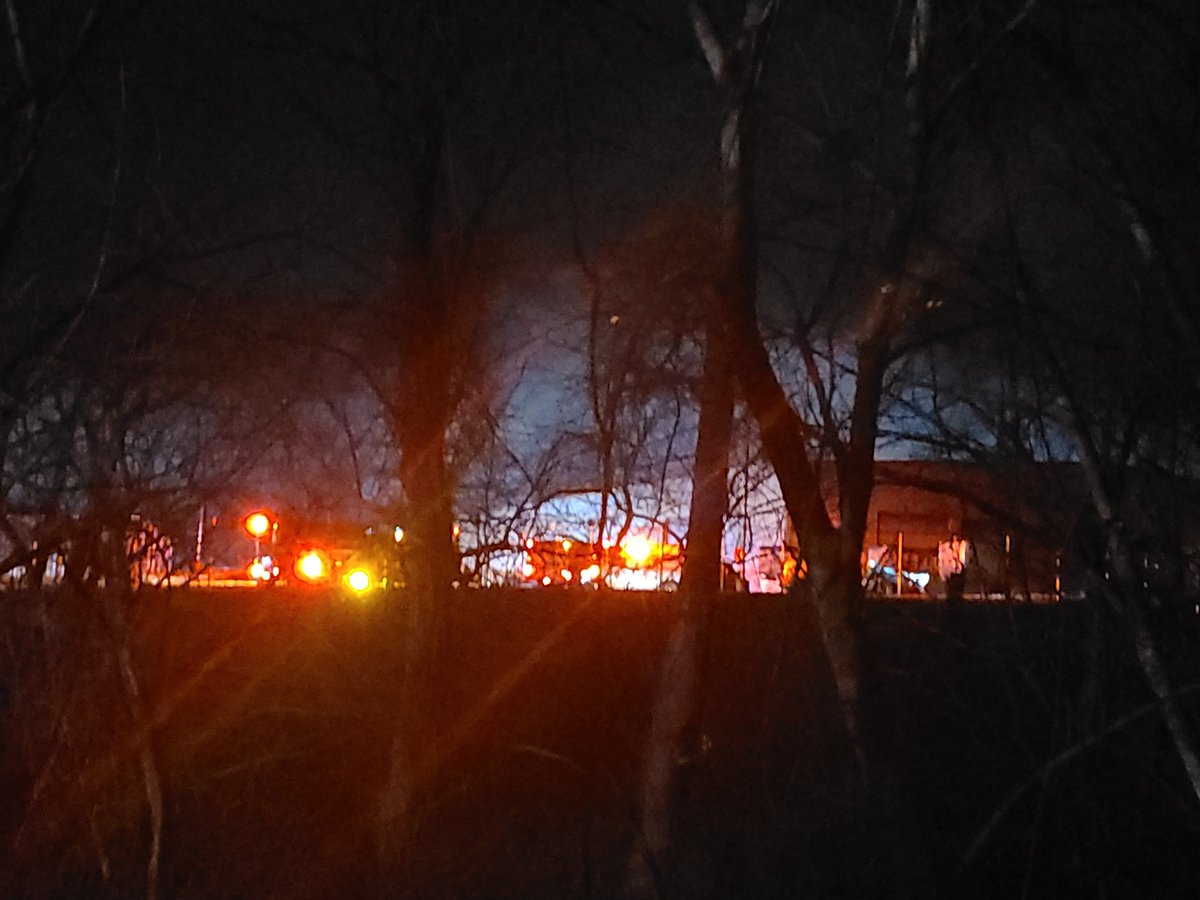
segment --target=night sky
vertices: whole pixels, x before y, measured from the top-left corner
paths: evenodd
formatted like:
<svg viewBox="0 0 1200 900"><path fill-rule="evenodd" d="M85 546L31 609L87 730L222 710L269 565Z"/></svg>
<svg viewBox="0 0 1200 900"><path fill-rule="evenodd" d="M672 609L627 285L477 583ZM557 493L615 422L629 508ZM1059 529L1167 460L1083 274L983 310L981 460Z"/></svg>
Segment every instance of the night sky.
<svg viewBox="0 0 1200 900"><path fill-rule="evenodd" d="M623 303L657 301L686 323L716 241L718 100L681 3L99 3L67 2L14 5L22 32L1 57L8 176L2 280L9 389L68 358L127 379L162 363L172 377L202 382L252 420L274 403L349 405L364 436L373 427L370 395L401 362L378 336L378 322L413 314L394 305L415 258L412 234L431 99L444 115L446 140L433 224L446 266L475 280L478 300L454 314L474 336L472 391L506 426L521 454L541 452L557 428L590 428L582 359L595 276L604 280L597 309L605 320ZM979 3L966 10L936 10L922 93L932 127L917 204L921 224L908 261L927 283L930 312L898 325L917 348L1004 315L1015 285L1007 255L1018 249L1074 334L1117 331L1152 340L1120 285L1137 252L1119 195L1131 192L1179 277L1191 278L1196 180L1194 164L1194 11L1180 2L1145 6ZM855 338L882 252L881 237L911 161L904 130L904 15L872 4L784 3L771 36L758 103L757 170L760 307L769 338L804 330L826 347L834 386L842 347ZM937 349L945 377L964 359L987 371L994 356L967 338ZM713 19L727 41L738 31L737 11L722 5ZM806 388L790 364L779 373L802 404ZM386 469L388 453L363 446ZM918 384L901 399L922 403Z"/></svg>

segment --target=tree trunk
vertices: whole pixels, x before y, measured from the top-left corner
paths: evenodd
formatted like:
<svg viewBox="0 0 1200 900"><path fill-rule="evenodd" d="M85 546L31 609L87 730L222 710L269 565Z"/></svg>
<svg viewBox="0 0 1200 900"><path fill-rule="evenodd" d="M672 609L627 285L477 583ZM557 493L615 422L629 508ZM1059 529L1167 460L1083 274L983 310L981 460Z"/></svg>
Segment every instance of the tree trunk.
<svg viewBox="0 0 1200 900"><path fill-rule="evenodd" d="M663 658L652 710L650 731L643 756L639 804L638 830L627 868L627 894L633 898L652 898L664 896L664 870L668 863L675 780L684 733L695 712L699 673L698 657L703 625L703 602L684 591Z"/></svg>
<svg viewBox="0 0 1200 900"><path fill-rule="evenodd" d="M703 598L720 590L724 526L728 503L728 463L731 439L735 388L731 351L720 300L711 301L706 331L704 368L699 393L699 419L687 537L687 549L681 581L683 590L695 598Z"/></svg>
<svg viewBox="0 0 1200 900"><path fill-rule="evenodd" d="M650 898L662 895L662 874L669 849L675 775L684 731L694 714L700 674L698 654L703 635L703 612L706 603L720 591L724 527L728 501L728 467L735 393L733 361L725 311L728 301L721 295L731 287L723 283L711 297L707 314L704 366L698 400L699 416L686 554L681 583L681 600L661 666L643 762L639 807L639 833L628 864L627 891L632 898Z"/></svg>
<svg viewBox="0 0 1200 900"><path fill-rule="evenodd" d="M853 829L867 843L851 849L850 859L876 858L876 864L858 874L866 880L861 889L871 895L886 893L892 897L926 898L936 893L902 769L895 727L885 680L875 663L862 612L862 588L858 553L844 553L831 564L820 561L810 565L808 587L817 616L857 774L851 789L857 795L855 807L864 827Z"/></svg>
<svg viewBox="0 0 1200 900"><path fill-rule="evenodd" d="M380 798L376 830L377 891L382 898L400 895L411 863L411 851L416 829L417 770L423 737L428 733L424 716L428 705L422 702L425 667L405 662L388 751L388 767L385 784ZM405 626L412 624L413 616L406 616Z"/></svg>
<svg viewBox="0 0 1200 900"><path fill-rule="evenodd" d="M376 844L381 890L385 893L403 882L415 828L416 798L420 785L416 783L416 768L423 748L434 736L434 671L438 657L442 616L453 578L458 574L458 560L452 537L452 517L443 452L444 438L440 431L427 436L429 450L403 467L410 498L409 532L411 536L407 589L398 596L399 609L397 654L400 664L385 786L380 797Z"/></svg>
<svg viewBox="0 0 1200 900"><path fill-rule="evenodd" d="M164 791L152 738L150 717L147 713L132 651L132 624L130 618L134 600L131 579L131 561L126 551L125 536L131 517L132 505L119 489L105 487L95 490L96 565L102 570L105 583L100 594L108 629L113 639L117 666L125 699L135 732L139 735L137 747L139 768L150 820L150 844L146 864L145 900L155 900L158 896L164 822Z"/></svg>
<svg viewBox="0 0 1200 900"><path fill-rule="evenodd" d="M405 458L401 466L401 477L407 497L406 540L410 542L408 558L408 585L410 594L423 597L443 591L459 578L460 573L453 529L454 524L450 481L445 459L445 433L441 427L427 429L414 429L416 439L405 450Z"/></svg>
<svg viewBox="0 0 1200 900"><path fill-rule="evenodd" d="M393 427L401 454L399 473L406 497L406 589L398 598L398 682L384 786L380 794L376 830L376 849L380 891L387 897L403 884L416 827L417 769L422 750L434 736L435 682L443 610L452 586L460 576L460 564L453 527L453 482L447 461L446 436L452 414L453 343L444 291L428 265L420 270L414 295L420 297L423 309L398 325L398 359L402 374L393 406Z"/></svg>
<svg viewBox="0 0 1200 900"><path fill-rule="evenodd" d="M808 591L810 600L815 608L824 646L835 685L843 722L860 779L865 785L868 768L868 753L863 729L862 696L863 662L861 649L863 637L861 619L854 613L861 596L857 558L852 570L840 560L827 560L814 554L809 559Z"/></svg>
<svg viewBox="0 0 1200 900"><path fill-rule="evenodd" d="M689 7L695 33L718 88L723 122L719 164L722 199L719 235L726 264L709 297L705 323L704 367L698 394L699 418L681 605L663 661L643 763L638 841L630 858L627 887L632 897L657 897L668 848L674 778L683 732L694 712L699 677L698 650L702 637L704 604L720 588L724 523L728 500L728 464L736 389L733 332L738 311L755 308L757 281L756 245L752 228L753 200L752 100L762 65L763 50L777 4L771 0L752 0L747 5L741 34L733 48L723 48L709 19L697 3Z"/></svg>

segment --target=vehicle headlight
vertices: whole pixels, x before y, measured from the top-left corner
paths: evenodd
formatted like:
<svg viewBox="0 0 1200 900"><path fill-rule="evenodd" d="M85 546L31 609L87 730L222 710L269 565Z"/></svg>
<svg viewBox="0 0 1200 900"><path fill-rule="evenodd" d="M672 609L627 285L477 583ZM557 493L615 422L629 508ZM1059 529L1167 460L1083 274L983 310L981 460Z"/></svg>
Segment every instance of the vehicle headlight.
<svg viewBox="0 0 1200 900"><path fill-rule="evenodd" d="M356 568L349 572L345 578L347 585L354 591L360 594L365 592L370 589L373 580L369 572L361 568Z"/></svg>

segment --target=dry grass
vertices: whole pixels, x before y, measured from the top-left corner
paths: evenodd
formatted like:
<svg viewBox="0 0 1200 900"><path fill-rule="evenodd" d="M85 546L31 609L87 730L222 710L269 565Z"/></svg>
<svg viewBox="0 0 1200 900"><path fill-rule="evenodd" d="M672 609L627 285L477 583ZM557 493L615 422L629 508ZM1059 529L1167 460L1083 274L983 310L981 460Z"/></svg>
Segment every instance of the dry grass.
<svg viewBox="0 0 1200 900"><path fill-rule="evenodd" d="M159 764L167 803L160 894L167 897L602 897L619 896L633 834L639 767L657 668L675 602L667 595L465 591L448 599L444 612L428 745L421 766L414 851L402 884L381 884L374 874L374 827L396 715L402 594L360 605L321 594L266 590L153 593L137 600L135 649L152 732L138 735L123 704L105 636L83 610L57 609L54 629L14 596L5 627L3 753L5 896L141 896L150 836L136 753L147 739ZM1200 830L1153 715L1098 740L1012 804L969 867L962 862L996 810L1046 762L1146 700L1113 639L1093 653L1085 609L969 609L952 622L935 606L874 607L872 629L919 818L934 865L952 894L990 896L1126 893L1140 884L1156 896L1194 896L1200 877L1193 848ZM674 853L657 867L670 897L866 896L874 893L871 819L848 798L825 668L809 614L793 600L740 596L713 602L702 655L702 709L680 761Z"/></svg>

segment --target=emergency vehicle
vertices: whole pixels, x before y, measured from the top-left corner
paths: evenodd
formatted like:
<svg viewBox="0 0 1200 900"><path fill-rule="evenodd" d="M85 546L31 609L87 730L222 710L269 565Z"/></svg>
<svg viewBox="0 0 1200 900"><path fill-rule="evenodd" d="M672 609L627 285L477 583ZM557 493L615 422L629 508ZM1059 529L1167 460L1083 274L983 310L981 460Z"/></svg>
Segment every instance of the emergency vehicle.
<svg viewBox="0 0 1200 900"><path fill-rule="evenodd" d="M682 552L679 544L654 540L646 535L633 534L619 544L607 541L596 543L565 537L551 539L529 538L524 540L524 560L521 573L527 582L545 587L574 585L593 586L605 585L616 588L653 590L672 587L677 583L682 559Z"/></svg>
<svg viewBox="0 0 1200 900"><path fill-rule="evenodd" d="M282 523L270 510L255 510L242 518L243 530L253 541L253 555L246 567L247 574L256 584L267 585L279 583L315 587L341 587L359 595L381 588L403 587L404 530L398 526L388 529L366 528L356 524L303 522L299 520Z"/></svg>

